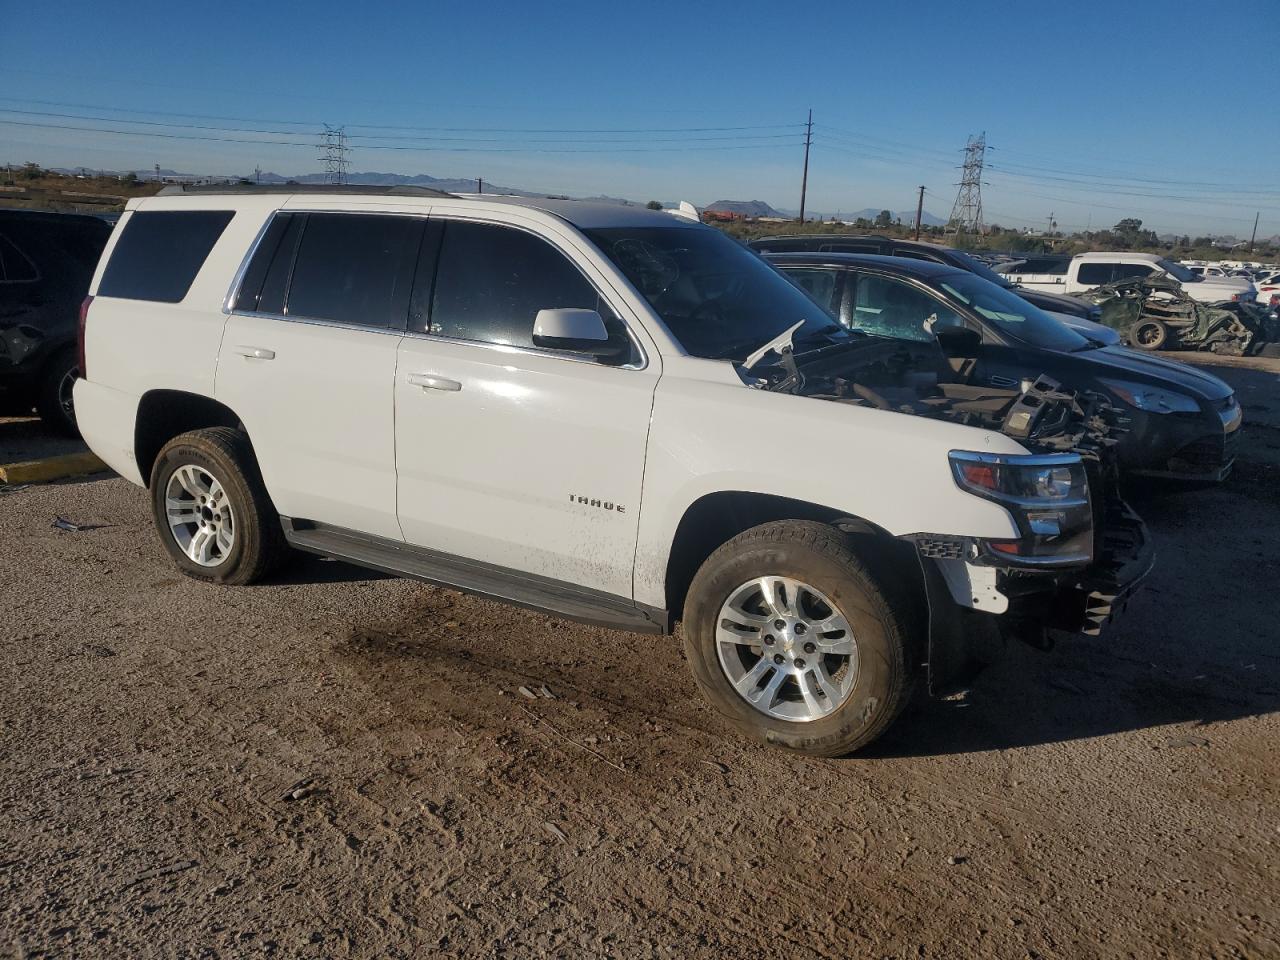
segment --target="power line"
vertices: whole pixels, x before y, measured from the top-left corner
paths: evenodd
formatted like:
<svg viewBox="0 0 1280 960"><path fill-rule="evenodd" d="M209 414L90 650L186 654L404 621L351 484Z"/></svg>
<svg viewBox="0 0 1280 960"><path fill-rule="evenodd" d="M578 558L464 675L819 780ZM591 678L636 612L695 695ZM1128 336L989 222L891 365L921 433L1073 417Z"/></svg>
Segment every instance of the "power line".
<svg viewBox="0 0 1280 960"><path fill-rule="evenodd" d="M796 145L779 141L760 144L718 144L714 145L654 147L586 147L558 148L541 146L494 148L478 147L389 145L361 143L362 150L419 152L426 153L509 153L587 154L687 152L751 149L776 149ZM97 127L0 119L0 125L5 125L41 129L56 129L162 139L314 148L314 140L271 140L125 130ZM592 144L603 141L584 141Z"/></svg>

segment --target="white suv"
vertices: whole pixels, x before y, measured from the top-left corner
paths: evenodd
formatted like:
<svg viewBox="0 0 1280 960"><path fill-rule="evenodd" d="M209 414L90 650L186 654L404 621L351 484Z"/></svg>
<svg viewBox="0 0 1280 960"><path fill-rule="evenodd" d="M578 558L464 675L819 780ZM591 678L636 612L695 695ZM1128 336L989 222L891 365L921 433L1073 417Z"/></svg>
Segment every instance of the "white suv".
<svg viewBox="0 0 1280 960"><path fill-rule="evenodd" d="M1143 527L1116 496L1108 453L1114 412L1100 398L1071 396L1045 380L1010 392L969 385L936 344L908 344L849 333L759 257L713 229L629 206L521 198L464 198L405 188L229 189L131 201L106 248L81 315L82 371L74 399L87 443L122 476L149 489L162 544L187 575L238 585L265 577L291 546L594 623L665 634L682 618L685 652L701 688L744 732L809 754L838 755L872 741L895 719L918 676L941 690L962 671L974 649L998 633L1041 642L1047 629L1096 629L1150 564Z"/></svg>

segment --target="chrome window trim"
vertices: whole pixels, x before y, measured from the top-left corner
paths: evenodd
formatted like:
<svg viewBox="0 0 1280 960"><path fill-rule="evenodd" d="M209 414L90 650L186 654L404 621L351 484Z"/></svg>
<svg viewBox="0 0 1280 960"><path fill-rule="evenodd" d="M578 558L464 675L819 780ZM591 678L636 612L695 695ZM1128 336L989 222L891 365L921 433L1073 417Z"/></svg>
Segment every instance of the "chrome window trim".
<svg viewBox="0 0 1280 960"><path fill-rule="evenodd" d="M633 331L632 326L593 280L584 274L569 252L543 235L519 225L499 221L466 217L436 216L440 222L461 221L523 231L547 243L568 260L586 282L617 316L640 359L635 363L620 365L606 364L597 359L545 348L531 347L451 337L407 329L408 317L404 328L364 325L304 316L239 310L233 308L248 268L276 217L285 213L290 214L315 212L360 215L415 217L429 221L433 218L431 213L412 213L351 210L295 211L277 207L269 213L236 271L222 305L224 316L257 317L278 321L384 334L494 349L504 353L543 356L590 364L611 369L640 371L649 367L649 358L643 344Z"/></svg>

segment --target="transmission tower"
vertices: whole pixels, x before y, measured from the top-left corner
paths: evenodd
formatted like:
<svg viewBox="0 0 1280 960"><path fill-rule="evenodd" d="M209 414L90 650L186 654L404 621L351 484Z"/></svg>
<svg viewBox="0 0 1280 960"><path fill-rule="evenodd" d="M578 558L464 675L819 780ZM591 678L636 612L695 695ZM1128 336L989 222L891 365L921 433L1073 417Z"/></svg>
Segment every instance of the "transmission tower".
<svg viewBox="0 0 1280 960"><path fill-rule="evenodd" d="M965 156L962 172L962 178L950 218L952 233L957 236L963 233L982 233L983 227L981 192L983 164L986 147L984 132L977 137L969 136L964 152Z"/></svg>
<svg viewBox="0 0 1280 960"><path fill-rule="evenodd" d="M347 145L344 126L335 127L325 124L320 143L322 154L319 158L324 164L324 182L328 184L342 184L346 182L348 169L350 165L347 155L350 149Z"/></svg>

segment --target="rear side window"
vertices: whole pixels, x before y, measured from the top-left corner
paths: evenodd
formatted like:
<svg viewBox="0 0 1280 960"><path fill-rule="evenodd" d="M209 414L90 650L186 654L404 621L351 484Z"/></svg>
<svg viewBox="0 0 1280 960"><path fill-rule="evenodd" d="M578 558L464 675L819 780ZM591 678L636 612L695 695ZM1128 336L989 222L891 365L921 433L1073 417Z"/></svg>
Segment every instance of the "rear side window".
<svg viewBox="0 0 1280 960"><path fill-rule="evenodd" d="M286 314L368 327L404 329L413 277L424 221L420 218L393 215L323 214L306 214L288 287Z"/></svg>
<svg viewBox="0 0 1280 960"><path fill-rule="evenodd" d="M836 270L831 268L803 267L789 267L784 267L784 273L807 293L814 300L825 309L834 314L838 312L840 306L837 302L838 282L839 278Z"/></svg>
<svg viewBox="0 0 1280 960"><path fill-rule="evenodd" d="M33 282L39 279L39 274L32 260L24 253L6 236L0 234L0 283L22 283Z"/></svg>
<svg viewBox="0 0 1280 960"><path fill-rule="evenodd" d="M182 301L212 248L234 215L234 211L156 211L134 213L127 222L106 267L98 291L101 296L150 301L175 303Z"/></svg>
<svg viewBox="0 0 1280 960"><path fill-rule="evenodd" d="M850 325L854 328L874 335L927 342L933 340L931 329L926 326L926 321L933 317L934 326L962 326L963 322L959 315L932 296L912 286L894 279L870 274L859 274L856 278L856 296Z"/></svg>
<svg viewBox="0 0 1280 960"><path fill-rule="evenodd" d="M1077 276L1078 281L1083 284L1096 285L1110 283L1112 278L1113 264L1096 262L1086 262L1080 264Z"/></svg>
<svg viewBox="0 0 1280 960"><path fill-rule="evenodd" d="M596 290L563 254L540 238L517 229L451 220L445 225L427 333L468 340L531 347L534 321L540 309L579 308L599 310L606 323L612 339L626 336L622 323L602 302Z"/></svg>

